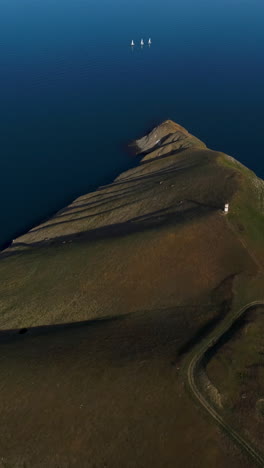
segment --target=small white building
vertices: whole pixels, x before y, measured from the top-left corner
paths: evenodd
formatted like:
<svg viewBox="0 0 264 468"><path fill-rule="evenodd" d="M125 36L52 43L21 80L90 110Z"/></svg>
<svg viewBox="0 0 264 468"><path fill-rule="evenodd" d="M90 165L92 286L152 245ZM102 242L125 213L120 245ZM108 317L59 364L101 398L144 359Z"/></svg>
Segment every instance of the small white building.
<svg viewBox="0 0 264 468"><path fill-rule="evenodd" d="M226 215L229 211L229 203L226 203L224 207L224 212Z"/></svg>

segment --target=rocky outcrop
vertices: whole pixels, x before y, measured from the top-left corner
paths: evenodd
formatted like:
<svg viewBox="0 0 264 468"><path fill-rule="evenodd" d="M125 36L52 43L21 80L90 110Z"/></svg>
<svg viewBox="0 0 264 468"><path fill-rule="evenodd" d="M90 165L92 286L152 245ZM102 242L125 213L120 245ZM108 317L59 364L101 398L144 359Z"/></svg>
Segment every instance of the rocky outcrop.
<svg viewBox="0 0 264 468"><path fill-rule="evenodd" d="M135 141L131 146L134 150L136 154L142 154L140 155L148 154L142 159L145 161L159 157L168 154L170 151L177 152L191 147L206 148L206 145L200 140L192 135L183 127L170 120L167 120L157 127L154 128L150 133Z"/></svg>

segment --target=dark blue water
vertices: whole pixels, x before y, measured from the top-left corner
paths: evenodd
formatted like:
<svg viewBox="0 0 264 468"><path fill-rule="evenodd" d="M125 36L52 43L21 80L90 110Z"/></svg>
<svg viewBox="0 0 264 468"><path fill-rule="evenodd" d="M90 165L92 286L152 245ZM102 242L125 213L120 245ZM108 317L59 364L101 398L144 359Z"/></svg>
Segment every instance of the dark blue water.
<svg viewBox="0 0 264 468"><path fill-rule="evenodd" d="M127 141L142 134L153 125L169 117L186 127L211 147L233 155L263 177L264 173L263 153L264 101L264 3L259 0L28 0L0 0L0 205L0 245L49 215L78 195L110 181L119 173L134 164L124 148ZM137 45L133 52L129 45L132 38L139 44L140 37L153 39L153 46L141 48Z"/></svg>

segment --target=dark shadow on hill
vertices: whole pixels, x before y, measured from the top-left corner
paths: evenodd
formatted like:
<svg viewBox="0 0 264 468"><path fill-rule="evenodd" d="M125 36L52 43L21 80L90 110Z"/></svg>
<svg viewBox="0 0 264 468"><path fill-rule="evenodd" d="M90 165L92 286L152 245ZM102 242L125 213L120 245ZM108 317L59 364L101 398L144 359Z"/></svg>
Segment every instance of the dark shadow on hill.
<svg viewBox="0 0 264 468"><path fill-rule="evenodd" d="M162 209L140 216L135 217L125 222L108 225L78 233L60 236L41 241L34 242L30 243L16 242L13 248L15 250L10 249L1 253L0 258L4 258L23 253L30 252L33 248L38 249L61 245L70 242L92 242L103 239L118 238L152 229L156 229L164 225L173 224L177 225L188 222L192 220L201 218L218 209L219 207L203 205L195 202L182 201L166 208Z"/></svg>
<svg viewBox="0 0 264 468"><path fill-rule="evenodd" d="M125 319L131 314L126 314L118 316L104 316L97 319L85 320L85 321L62 323L63 324L43 325L39 326L24 328L26 327L12 329L0 330L0 345L7 342L20 340L34 336L38 336L48 334L53 334L60 333L66 330L72 330L91 327L99 327L104 324L116 321L121 321Z"/></svg>
<svg viewBox="0 0 264 468"><path fill-rule="evenodd" d="M143 355L147 356L157 352L163 354L165 349L170 350L170 356L177 356L177 349L185 343L187 338L193 334L196 327L195 322L190 320L186 321L186 314L190 317L204 313L208 316L209 310L207 305L187 305L165 308L144 310L122 315L56 325L49 325L0 331L0 350L2 348L2 362L8 356L9 350L14 349L15 353L11 355L15 358L38 361L39 355L48 365L49 360L46 354L50 352L55 360L59 356L63 361L65 353L72 355L80 354L80 358L85 360L89 357L109 360L110 365L114 362L141 359Z"/></svg>
<svg viewBox="0 0 264 468"><path fill-rule="evenodd" d="M186 171L192 168L197 167L201 167L201 161L198 157L197 159L193 158L193 160L181 161L177 161L167 165L164 168L153 171L149 173L143 173L143 175L139 175L137 176L136 172L122 176L122 178L118 179L111 187L126 183L137 182L144 180L154 179L159 176L170 175L174 177L176 173L178 173L181 171ZM143 164L139 166L139 173L145 165ZM153 163L156 162L152 160L151 162Z"/></svg>
<svg viewBox="0 0 264 468"><path fill-rule="evenodd" d="M211 359L219 352L221 352L221 348L229 342L235 338L238 338L243 328L250 324L252 320L252 309L255 310L261 306L254 306L235 321L233 325L228 329L226 333L224 333L214 346L208 349L203 358L202 362L203 366L207 366Z"/></svg>
<svg viewBox="0 0 264 468"><path fill-rule="evenodd" d="M180 357L184 355L190 351L195 346L207 335L221 322L228 312L230 310L231 300L227 300L223 302L221 307L217 315L207 321L207 323L202 326L191 339L178 349L178 354Z"/></svg>
<svg viewBox="0 0 264 468"><path fill-rule="evenodd" d="M153 157L146 160L141 161L141 166L154 161L157 161L166 159L168 157L177 155L180 153L184 152L184 151L189 148L178 148L180 149L170 151L158 156L153 155ZM151 153L152 152L148 153L151 154Z"/></svg>
<svg viewBox="0 0 264 468"><path fill-rule="evenodd" d="M162 137L154 142L151 146L144 150L143 150L138 146L137 141L141 141L141 139L134 141L129 144L129 153L132 155L141 156L145 156L150 154L158 149L162 148L166 148L168 146L173 144L174 146L178 145L178 148L175 149L173 153L176 154L179 152L183 151L192 147L199 146L193 143L192 135L186 135L180 131L171 132ZM145 147L148 143L147 141Z"/></svg>
<svg viewBox="0 0 264 468"><path fill-rule="evenodd" d="M144 156L151 153L152 152L159 148L164 147L165 147L172 142L171 141L166 143L166 140L171 137L174 133L175 132L171 132L166 135L158 140L158 142L155 142L152 146L145 150L141 150L141 148L137 145L137 141L139 141L142 139L135 140L129 143L128 147L128 151L130 155L137 156Z"/></svg>
<svg viewBox="0 0 264 468"><path fill-rule="evenodd" d="M162 169L157 170L150 173L137 176L133 175L131 179L128 174L128 176L116 181L109 185L100 187L93 195L88 194L81 197L81 203L75 202L71 205L59 211L53 219L64 217L70 212L75 214L81 212L91 209L97 209L110 203L118 201L128 196L133 196L132 199L131 204L138 201L138 195L146 194L151 189L157 186L160 182L159 176L167 175L166 180L168 181L180 172L197 167L199 167L209 159L207 155L203 155L198 161L194 158L190 158L186 161L177 161L169 164ZM161 159L165 159L170 156L175 154L173 151L168 154L155 158L155 161ZM139 169L150 161L146 161L141 164ZM118 207L113 207L113 210L118 208L127 205L121 205ZM31 231L35 232L39 228L37 227ZM124 188L114 188L124 185ZM141 180L148 181L141 184ZM83 209L79 211L75 211L80 208ZM94 216L95 216L101 213L95 213ZM105 211L100 212L104 213Z"/></svg>

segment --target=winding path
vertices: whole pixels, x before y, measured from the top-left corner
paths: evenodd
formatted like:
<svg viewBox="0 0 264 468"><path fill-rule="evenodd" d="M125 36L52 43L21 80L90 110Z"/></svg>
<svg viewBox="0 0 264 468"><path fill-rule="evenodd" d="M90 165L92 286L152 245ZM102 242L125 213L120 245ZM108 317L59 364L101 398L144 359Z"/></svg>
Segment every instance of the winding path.
<svg viewBox="0 0 264 468"><path fill-rule="evenodd" d="M264 301L255 301L246 305L235 313L234 315L225 319L216 329L212 335L202 343L200 347L191 359L187 369L187 378L190 389L192 393L199 402L213 418L228 434L238 444L242 447L259 466L264 467L264 457L246 440L227 423L224 420L221 416L210 404L201 393L195 381L195 372L201 363L201 361L207 351L227 332L237 319L241 316L248 310L259 305L264 306Z"/></svg>

